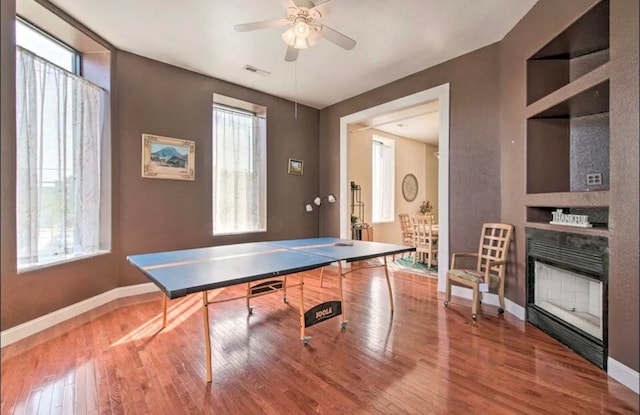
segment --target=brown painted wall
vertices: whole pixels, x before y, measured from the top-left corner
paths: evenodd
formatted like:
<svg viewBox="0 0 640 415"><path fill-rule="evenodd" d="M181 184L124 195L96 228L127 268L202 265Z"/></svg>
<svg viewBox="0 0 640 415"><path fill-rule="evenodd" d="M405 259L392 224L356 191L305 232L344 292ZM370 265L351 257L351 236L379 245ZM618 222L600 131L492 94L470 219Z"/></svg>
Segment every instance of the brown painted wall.
<svg viewBox="0 0 640 415"><path fill-rule="evenodd" d="M11 212L15 204L15 175L16 161L15 152L16 148L15 135L16 128L15 117L15 71L15 39L14 23L15 0L2 0L0 4L0 60L1 64L0 77L0 210L0 274L2 280L0 286L1 299L0 303L2 316L7 309L5 305L5 299L8 299L8 284L4 284L5 276L11 275L15 278L16 249L15 251L16 236L14 231L8 231L15 229L15 216ZM6 327L3 321L1 325L3 331Z"/></svg>
<svg viewBox="0 0 640 415"><path fill-rule="evenodd" d="M640 197L638 184L640 183L639 143L640 117L639 46L640 8L638 0L611 0L611 50L610 143L610 190L612 203L610 207L609 339L610 356L638 372L640 369L639 307L640 275L640 236L639 209Z"/></svg>
<svg viewBox="0 0 640 415"><path fill-rule="evenodd" d="M317 235L317 215L305 213L304 205L316 196L318 183L318 110L302 106L298 106L298 118L294 118L293 104L288 101L124 52L118 52L114 83L119 86L118 107L119 125L113 138L119 145L118 161L121 178L120 186L119 215L121 251L118 256L120 276L119 286L147 282L146 278L124 260L130 254L272 239L311 237ZM267 107L267 232L213 238L212 233L212 108L213 92L262 105ZM196 141L196 178L194 182L167 180L141 178L141 136L144 133L187 139ZM286 174L288 158L304 160L304 176Z"/></svg>
<svg viewBox="0 0 640 415"><path fill-rule="evenodd" d="M149 281L124 261L128 254L267 239L310 237L317 234L317 216L305 213L304 204L314 198L318 189L318 133L319 111L308 107L299 106L296 120L292 102L123 52L115 52L112 64L112 202L112 253L94 258L60 265L20 275L16 274L15 239L15 45L13 26L16 2L2 0L1 55L2 59L1 166L2 219L1 240L1 331L117 287ZM267 232L255 234L213 238L211 212L211 171L212 97L215 92L267 106ZM141 133L149 133L196 140L196 180L192 182L146 179L141 178ZM304 160L304 176L287 175L287 162L289 157Z"/></svg>
<svg viewBox="0 0 640 415"><path fill-rule="evenodd" d="M609 353L611 357L637 371L638 367L638 274L638 14L638 2L634 0L611 1L611 151L610 224L609 240L610 248L609 291ZM525 181L526 115L526 59L542 47L598 1L585 0L566 2L551 0L540 0L501 42L501 81L500 90L501 120L502 220L515 225L515 252L516 266L510 269L508 277L508 298L522 305L525 301L525 261L524 228L526 197ZM560 207L575 204L579 199L590 200L593 194L575 194L554 198Z"/></svg>
<svg viewBox="0 0 640 415"><path fill-rule="evenodd" d="M2 53L1 58L2 72L1 118L2 130L1 141L2 145L1 160L2 175L1 180L2 192L1 207L2 211L1 248L1 310L2 316L0 327L4 330L18 324L116 287L116 264L113 253L18 275L16 268L15 201L15 42L14 26L15 1L2 1L2 35L1 39Z"/></svg>
<svg viewBox="0 0 640 415"><path fill-rule="evenodd" d="M499 44L494 44L478 50L321 110L320 115L320 165L325 166L320 177L320 193L337 192L339 181L339 125L341 117L399 98L446 83L450 84L450 248L453 252L477 249L480 231L483 222L500 220L500 166L499 135ZM325 233L339 236L339 209L336 205L329 213L329 218L325 224Z"/></svg>

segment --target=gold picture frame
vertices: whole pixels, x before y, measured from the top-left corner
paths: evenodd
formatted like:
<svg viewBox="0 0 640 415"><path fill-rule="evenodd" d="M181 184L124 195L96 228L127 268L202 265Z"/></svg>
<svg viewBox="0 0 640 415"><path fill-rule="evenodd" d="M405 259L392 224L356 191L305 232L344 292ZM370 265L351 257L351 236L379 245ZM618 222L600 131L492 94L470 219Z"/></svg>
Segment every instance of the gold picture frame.
<svg viewBox="0 0 640 415"><path fill-rule="evenodd" d="M191 181L195 180L195 142L193 141L160 136L148 134L142 134L142 177L160 179L189 180Z"/></svg>
<svg viewBox="0 0 640 415"><path fill-rule="evenodd" d="M303 175L303 161L301 160L291 159L291 157L288 161L288 174L299 175Z"/></svg>

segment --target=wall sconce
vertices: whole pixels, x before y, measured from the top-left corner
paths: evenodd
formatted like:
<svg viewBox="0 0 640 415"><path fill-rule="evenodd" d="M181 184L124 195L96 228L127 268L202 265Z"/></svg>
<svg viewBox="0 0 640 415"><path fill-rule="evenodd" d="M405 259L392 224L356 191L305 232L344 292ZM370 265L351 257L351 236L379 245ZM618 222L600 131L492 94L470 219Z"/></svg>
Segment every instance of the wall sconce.
<svg viewBox="0 0 640 415"><path fill-rule="evenodd" d="M323 198L319 197L320 196L315 197L312 203L311 203L306 203L305 208L306 212L312 212L314 209L312 204L313 202L313 204L317 206L321 206L323 200L326 200L329 204L335 203L337 199L336 198L333 194L329 194L329 195Z"/></svg>
<svg viewBox="0 0 640 415"><path fill-rule="evenodd" d="M322 198L318 196L314 198L314 200L310 203L305 204L305 208L306 212L312 212L314 209L313 205L318 206L318 238L320 235L321 226L319 208L322 204L322 201L325 200L330 204L334 204L337 200L333 193L329 193L326 197Z"/></svg>

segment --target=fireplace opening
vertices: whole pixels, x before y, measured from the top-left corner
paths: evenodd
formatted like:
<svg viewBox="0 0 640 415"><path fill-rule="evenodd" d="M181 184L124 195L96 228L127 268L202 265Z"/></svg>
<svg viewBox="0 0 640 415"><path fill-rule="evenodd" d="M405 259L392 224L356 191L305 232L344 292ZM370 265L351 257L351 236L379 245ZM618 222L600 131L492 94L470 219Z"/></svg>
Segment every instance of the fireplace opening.
<svg viewBox="0 0 640 415"><path fill-rule="evenodd" d="M534 304L549 313L598 339L602 341L602 282L537 261L535 261L535 289Z"/></svg>
<svg viewBox="0 0 640 415"><path fill-rule="evenodd" d="M591 362L606 370L607 346L607 315L608 239L603 237L527 228L527 305L526 309L527 321L533 324Z"/></svg>

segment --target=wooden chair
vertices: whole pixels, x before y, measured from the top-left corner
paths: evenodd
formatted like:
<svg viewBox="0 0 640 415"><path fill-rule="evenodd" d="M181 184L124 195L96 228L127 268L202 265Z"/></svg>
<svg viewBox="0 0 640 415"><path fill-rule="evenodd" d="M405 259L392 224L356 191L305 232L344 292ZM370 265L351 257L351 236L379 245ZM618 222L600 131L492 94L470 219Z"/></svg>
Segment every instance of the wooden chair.
<svg viewBox="0 0 640 415"><path fill-rule="evenodd" d="M436 260L438 251L437 242L438 244L438 235L437 231L433 229L431 217L423 215L413 215L411 218L413 230L414 244L416 251L413 263L419 258L430 268L432 267L432 263Z"/></svg>
<svg viewBox="0 0 640 415"><path fill-rule="evenodd" d="M402 237L403 244L409 246L413 246L414 241L413 234L413 226L409 214L402 213L404 214L398 214L399 218L401 227Z"/></svg>
<svg viewBox="0 0 640 415"><path fill-rule="evenodd" d="M453 282L473 289L472 310L472 319L476 320L481 304L481 298L480 283L487 284L482 291L488 291L497 287L500 305L498 312L503 315L505 306L504 295L506 260L513 231L513 226L505 224L493 223L483 224L478 253L456 253L452 255L451 268L447 273L445 307L448 307L451 297L451 286ZM456 259L463 256L470 257L477 257L477 264L475 269L456 269Z"/></svg>

